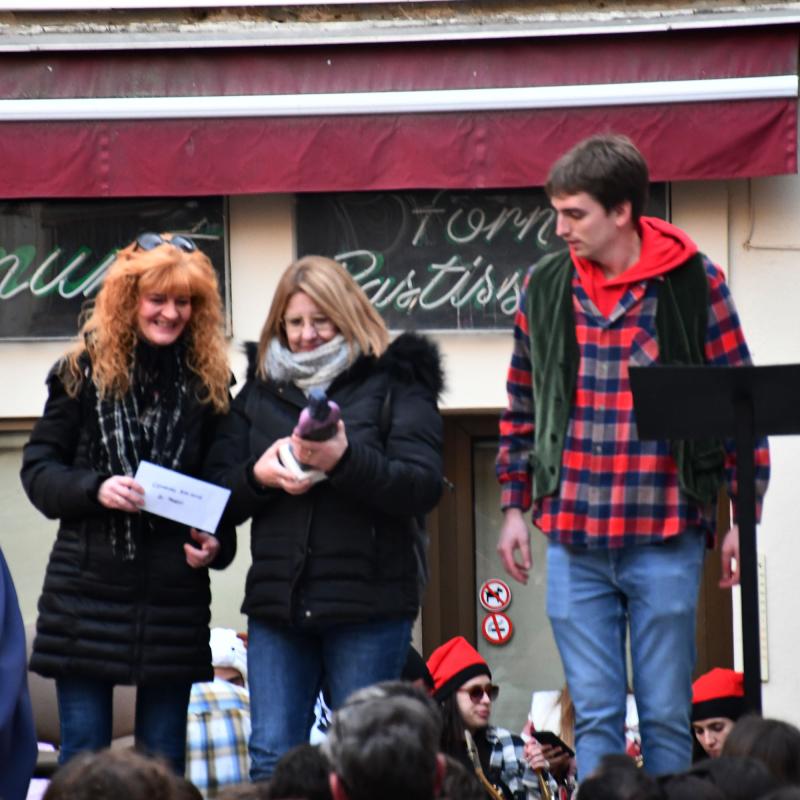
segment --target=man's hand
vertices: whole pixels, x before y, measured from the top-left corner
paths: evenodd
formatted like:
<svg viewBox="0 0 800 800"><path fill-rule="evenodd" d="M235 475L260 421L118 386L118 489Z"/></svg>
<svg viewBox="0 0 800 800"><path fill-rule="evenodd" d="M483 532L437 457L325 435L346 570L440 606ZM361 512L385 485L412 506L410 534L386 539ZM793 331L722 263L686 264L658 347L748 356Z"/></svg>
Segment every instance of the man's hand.
<svg viewBox="0 0 800 800"><path fill-rule="evenodd" d="M530 551L530 536L521 510L517 508L507 508L504 513L504 519L497 547L498 554L507 573L517 581L526 584L528 579L528 573L532 566ZM517 549L521 560L517 560L516 553Z"/></svg>
<svg viewBox="0 0 800 800"><path fill-rule="evenodd" d="M738 526L733 525L725 536L722 543L721 553L722 576L719 582L719 587L725 589L738 585L740 581L740 568L739 535Z"/></svg>

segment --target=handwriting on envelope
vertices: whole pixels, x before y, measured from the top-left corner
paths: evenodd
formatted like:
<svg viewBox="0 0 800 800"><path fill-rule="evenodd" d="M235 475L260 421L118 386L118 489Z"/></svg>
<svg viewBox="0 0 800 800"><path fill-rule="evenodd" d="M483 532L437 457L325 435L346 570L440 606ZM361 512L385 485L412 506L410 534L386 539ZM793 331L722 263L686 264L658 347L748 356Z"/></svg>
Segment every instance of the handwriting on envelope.
<svg viewBox="0 0 800 800"><path fill-rule="evenodd" d="M199 480L146 461L141 461L134 479L141 484L145 492L144 510L203 531L215 533L231 491L214 484Z"/></svg>

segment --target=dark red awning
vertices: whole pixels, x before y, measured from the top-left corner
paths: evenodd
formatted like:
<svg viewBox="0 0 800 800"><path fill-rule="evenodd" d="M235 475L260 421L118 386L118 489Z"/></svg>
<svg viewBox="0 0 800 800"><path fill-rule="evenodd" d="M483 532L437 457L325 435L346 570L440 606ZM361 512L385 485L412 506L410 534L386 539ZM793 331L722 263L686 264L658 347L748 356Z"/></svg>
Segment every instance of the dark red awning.
<svg viewBox="0 0 800 800"><path fill-rule="evenodd" d="M6 198L226 194L378 189L511 187L542 184L552 161L579 139L601 130L628 133L648 157L654 180L688 180L759 176L796 172L798 29L770 28L496 42L251 49L147 53L16 54L0 56L0 195ZM503 93L514 88L530 92L531 99L507 110ZM254 111L231 111L226 102L241 96L253 102ZM350 101L366 98L376 106L346 114ZM465 106L443 113L454 92ZM625 97L637 87L643 89L643 97ZM623 97L612 99L620 84Z"/></svg>

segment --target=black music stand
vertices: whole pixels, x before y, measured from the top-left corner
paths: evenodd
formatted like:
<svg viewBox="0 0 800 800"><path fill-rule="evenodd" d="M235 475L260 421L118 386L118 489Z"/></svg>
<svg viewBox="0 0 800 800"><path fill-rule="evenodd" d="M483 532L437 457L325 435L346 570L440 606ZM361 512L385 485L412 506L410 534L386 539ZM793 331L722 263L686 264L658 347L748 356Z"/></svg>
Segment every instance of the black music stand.
<svg viewBox="0 0 800 800"><path fill-rule="evenodd" d="M757 437L800 433L800 364L761 367L669 366L631 367L629 372L639 439L686 439L734 437L736 446L738 491L737 506L740 543L740 559L745 700L748 710L761 713L761 686L755 520L755 481L754 448Z"/></svg>

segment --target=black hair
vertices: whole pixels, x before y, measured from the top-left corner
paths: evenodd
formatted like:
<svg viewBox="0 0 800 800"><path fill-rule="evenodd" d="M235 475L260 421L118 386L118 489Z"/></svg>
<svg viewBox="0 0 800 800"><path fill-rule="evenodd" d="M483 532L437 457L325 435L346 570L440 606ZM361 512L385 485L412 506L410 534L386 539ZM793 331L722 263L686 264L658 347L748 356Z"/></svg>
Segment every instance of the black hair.
<svg viewBox="0 0 800 800"><path fill-rule="evenodd" d="M663 776L659 781L664 792L665 800L727 800L720 788L706 778L698 775L679 773L679 774Z"/></svg>
<svg viewBox="0 0 800 800"><path fill-rule="evenodd" d="M461 762L452 756L444 755L445 763L445 771L440 794L441 800L486 800L486 792L475 773L471 771Z"/></svg>
<svg viewBox="0 0 800 800"><path fill-rule="evenodd" d="M774 788L778 785L764 764L754 758L729 756L723 753L721 757L706 760L693 765L688 773L709 780L721 790L727 800L751 800Z"/></svg>
<svg viewBox="0 0 800 800"><path fill-rule="evenodd" d="M301 744L287 751L277 762L269 786L269 800L287 800L291 798L303 798L307 800L332 800L328 779L329 767L327 760L318 747L310 744Z"/></svg>
<svg viewBox="0 0 800 800"><path fill-rule="evenodd" d="M780 784L791 784L800 785L800 729L786 721L774 719L765 719L756 715L746 715L736 722L724 743L722 753L726 756L744 756L753 758L763 763Z"/></svg>
<svg viewBox="0 0 800 800"><path fill-rule="evenodd" d="M466 728L459 708L456 694L451 694L439 703L442 720L442 731L440 743L440 752L457 758L462 757L466 750L464 733Z"/></svg>

